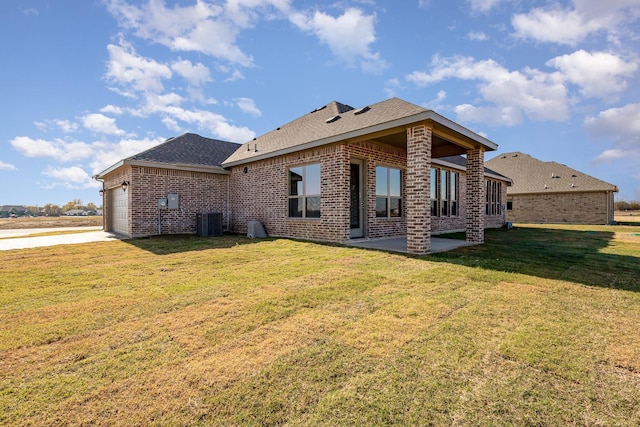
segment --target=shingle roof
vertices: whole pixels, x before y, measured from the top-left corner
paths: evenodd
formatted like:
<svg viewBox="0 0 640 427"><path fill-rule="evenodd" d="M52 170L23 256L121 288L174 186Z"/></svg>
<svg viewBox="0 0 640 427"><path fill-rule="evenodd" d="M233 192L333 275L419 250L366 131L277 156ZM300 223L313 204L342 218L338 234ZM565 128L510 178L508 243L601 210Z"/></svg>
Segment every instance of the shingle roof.
<svg viewBox="0 0 640 427"><path fill-rule="evenodd" d="M368 106L356 109L348 105L333 101L302 116L244 144L223 163L225 167L243 163L284 153L290 150L301 149L311 144L335 142L343 137L353 136L360 132L364 134L371 131L381 130L404 121L411 123L413 119L417 121L429 118L449 122L448 120L429 110L397 98L393 98ZM471 137L486 145L494 145L493 143L465 129L455 123L460 131L468 133Z"/></svg>
<svg viewBox="0 0 640 427"><path fill-rule="evenodd" d="M163 143L130 157L124 160L137 161L144 161L160 163L201 166L220 166L224 160L228 158L239 146L239 144L203 137L199 135L191 133L186 133L182 135L174 138L170 138Z"/></svg>
<svg viewBox="0 0 640 427"><path fill-rule="evenodd" d="M545 162L520 152L512 152L499 155L486 162L487 166L503 175L510 177L513 181L513 186L507 189L508 194L541 193L563 193L605 191L619 191L616 186L578 171L558 162Z"/></svg>
<svg viewBox="0 0 640 427"><path fill-rule="evenodd" d="M466 170L466 158L462 156L456 155L458 156L451 156L441 157L433 160L452 164ZM510 178L491 169L485 166L484 171L485 176L491 176L495 178L498 178L510 183L511 182Z"/></svg>

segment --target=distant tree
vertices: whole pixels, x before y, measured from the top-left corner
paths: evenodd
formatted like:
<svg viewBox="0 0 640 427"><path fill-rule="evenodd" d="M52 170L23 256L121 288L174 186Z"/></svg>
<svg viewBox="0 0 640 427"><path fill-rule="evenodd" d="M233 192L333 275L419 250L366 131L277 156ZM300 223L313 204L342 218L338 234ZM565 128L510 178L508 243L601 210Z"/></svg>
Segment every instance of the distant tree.
<svg viewBox="0 0 640 427"><path fill-rule="evenodd" d="M37 206L25 206L26 209L34 215L40 215L42 209Z"/></svg>
<svg viewBox="0 0 640 427"><path fill-rule="evenodd" d="M61 210L62 212L66 212L70 210L81 209L82 209L82 201L79 199L75 199L73 200L68 202L64 205L62 206Z"/></svg>
<svg viewBox="0 0 640 427"><path fill-rule="evenodd" d="M614 204L614 206L615 210L620 211L625 211L630 209L629 204L627 201L616 201Z"/></svg>
<svg viewBox="0 0 640 427"><path fill-rule="evenodd" d="M86 205L86 209L89 210L96 210L98 209L94 202L90 202Z"/></svg>
<svg viewBox="0 0 640 427"><path fill-rule="evenodd" d="M43 208L44 214L48 216L58 216L61 214L61 210L59 206L54 204L45 204Z"/></svg>
<svg viewBox="0 0 640 427"><path fill-rule="evenodd" d="M629 210L640 210L640 201L631 201L629 204Z"/></svg>

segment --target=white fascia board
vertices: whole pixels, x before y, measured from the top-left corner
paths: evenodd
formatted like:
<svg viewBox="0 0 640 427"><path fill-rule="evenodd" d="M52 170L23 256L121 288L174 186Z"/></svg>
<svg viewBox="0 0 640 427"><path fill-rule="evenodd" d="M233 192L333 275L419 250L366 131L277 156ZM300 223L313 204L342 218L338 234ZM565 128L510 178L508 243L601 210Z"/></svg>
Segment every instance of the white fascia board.
<svg viewBox="0 0 640 427"><path fill-rule="evenodd" d="M132 160L124 159L115 164L102 172L94 176L96 179L103 179L105 176L119 168L126 165L132 166L147 167L162 169L182 170L185 171L210 173L221 174L225 175L231 173L230 172L221 167L217 166L192 165L163 163L157 162L137 160Z"/></svg>
<svg viewBox="0 0 640 427"><path fill-rule="evenodd" d="M397 127L404 126L414 123L429 120L436 122L453 130L483 145L487 148L492 151L497 149L497 144L465 128L450 120L443 117L431 110L406 117L383 123L337 135L274 151L231 162L223 162L222 167L226 168L256 161L293 153L304 150L318 147L350 139L359 137Z"/></svg>

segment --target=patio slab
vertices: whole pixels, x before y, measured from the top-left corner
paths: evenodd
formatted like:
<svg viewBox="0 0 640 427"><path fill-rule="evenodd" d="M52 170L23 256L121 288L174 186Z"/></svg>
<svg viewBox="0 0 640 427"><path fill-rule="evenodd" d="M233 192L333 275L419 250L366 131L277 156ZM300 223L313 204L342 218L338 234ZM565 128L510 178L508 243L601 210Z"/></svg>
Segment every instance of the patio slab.
<svg viewBox="0 0 640 427"><path fill-rule="evenodd" d="M368 249L373 249L404 253L408 253L407 248L407 239L405 235L401 237L396 237L376 239L353 240L346 243L347 246L351 246ZM431 254L450 251L462 247L475 245L477 243L468 242L463 240L449 239L445 238L431 237L430 249L428 253Z"/></svg>

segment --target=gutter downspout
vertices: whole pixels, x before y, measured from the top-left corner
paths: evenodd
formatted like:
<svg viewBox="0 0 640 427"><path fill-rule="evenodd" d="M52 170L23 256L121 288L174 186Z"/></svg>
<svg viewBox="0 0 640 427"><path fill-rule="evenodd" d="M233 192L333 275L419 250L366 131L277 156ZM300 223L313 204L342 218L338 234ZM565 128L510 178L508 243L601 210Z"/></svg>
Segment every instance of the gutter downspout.
<svg viewBox="0 0 640 427"><path fill-rule="evenodd" d="M101 182L102 186L102 221L103 231L106 231L106 222L105 207L106 205L105 200L107 196L107 192L104 188L104 179L102 179L98 178L98 175L93 175L92 178L99 182Z"/></svg>

